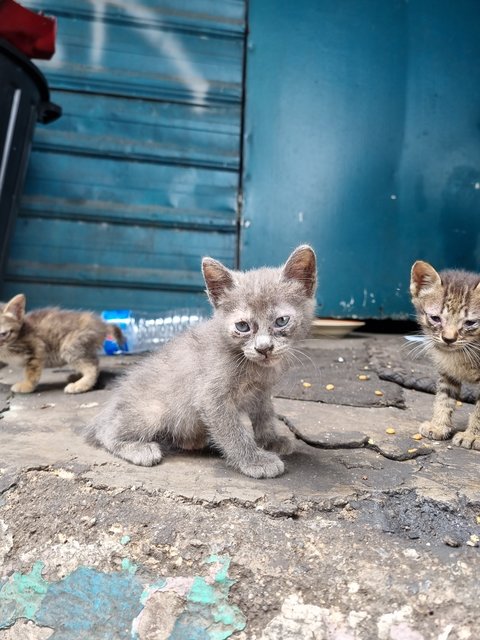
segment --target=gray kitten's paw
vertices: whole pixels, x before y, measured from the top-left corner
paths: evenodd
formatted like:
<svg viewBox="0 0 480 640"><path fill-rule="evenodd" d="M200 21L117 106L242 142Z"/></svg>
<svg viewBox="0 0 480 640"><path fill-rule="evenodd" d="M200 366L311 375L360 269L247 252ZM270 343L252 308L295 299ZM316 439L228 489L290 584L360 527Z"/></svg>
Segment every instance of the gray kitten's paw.
<svg viewBox="0 0 480 640"><path fill-rule="evenodd" d="M296 443L295 439L285 436L274 436L269 440L258 443L263 447L268 450L273 451L281 455L288 455L292 453L296 450Z"/></svg>
<svg viewBox="0 0 480 640"><path fill-rule="evenodd" d="M434 425L431 422L427 421L421 424L419 430L420 434L431 439L436 440L445 440L450 438L453 432L452 428L448 426L444 426L438 427Z"/></svg>
<svg viewBox="0 0 480 640"><path fill-rule="evenodd" d="M471 432L468 429L464 432L460 432L456 433L452 441L454 445L461 447L480 451L480 434L475 434Z"/></svg>
<svg viewBox="0 0 480 640"><path fill-rule="evenodd" d="M158 443L154 442L127 442L115 447L114 452L116 455L134 464L141 466L153 466L161 462L162 456L162 452Z"/></svg>
<svg viewBox="0 0 480 640"><path fill-rule="evenodd" d="M284 471L284 464L280 458L276 454L267 452L261 452L253 462L245 463L239 465L239 470L246 475L255 478L272 478L282 474Z"/></svg>
<svg viewBox="0 0 480 640"><path fill-rule="evenodd" d="M91 384L86 384L81 382L82 378L76 382L72 382L66 385L64 392L68 394L72 394L83 393L91 390L92 386Z"/></svg>

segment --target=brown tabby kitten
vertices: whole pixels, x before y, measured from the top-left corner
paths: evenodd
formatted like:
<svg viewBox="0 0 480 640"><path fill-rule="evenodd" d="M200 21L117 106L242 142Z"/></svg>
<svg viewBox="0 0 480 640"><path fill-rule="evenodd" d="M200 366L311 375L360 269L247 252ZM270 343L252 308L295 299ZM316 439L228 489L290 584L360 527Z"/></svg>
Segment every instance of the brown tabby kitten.
<svg viewBox="0 0 480 640"><path fill-rule="evenodd" d="M440 440L449 438L453 434L452 415L462 382L480 383L480 274L457 270L449 270L438 273L430 264L418 260L412 267L410 288L412 299L417 311L417 318L423 330L426 348L432 357L440 376L431 420L422 424L420 428L421 435ZM454 445L480 450L480 397L471 416L466 431L457 433L453 439Z"/></svg>
<svg viewBox="0 0 480 640"><path fill-rule="evenodd" d="M74 368L80 375L79 379L68 384L63 390L67 393L81 393L90 390L96 382L99 371L97 354L102 345L107 332L113 332L118 343L123 344L124 338L119 328L106 324L97 316L89 312L79 312L50 308L41 309L25 314L25 295L18 294L6 304L0 303L0 362L25 367L25 379L12 385L12 391L19 393L32 393L37 386L43 367L58 367L67 364Z"/></svg>
<svg viewBox="0 0 480 640"><path fill-rule="evenodd" d="M245 272L233 271L211 258L203 258L202 267L209 298L214 308L213 317L180 335L132 369L120 382L115 393L87 429L89 441L134 464L148 466L159 464L169 444L185 449L199 448L209 444L219 451L229 465L246 475L257 478L274 477L284 472L284 463L276 453L285 454L292 452L292 440L277 432L275 413L271 396L273 387L295 356L294 343L308 334L315 306L316 266L315 254L309 246L302 245L291 254L284 266L277 268L264 268ZM251 428L243 423L242 414L249 415Z"/></svg>

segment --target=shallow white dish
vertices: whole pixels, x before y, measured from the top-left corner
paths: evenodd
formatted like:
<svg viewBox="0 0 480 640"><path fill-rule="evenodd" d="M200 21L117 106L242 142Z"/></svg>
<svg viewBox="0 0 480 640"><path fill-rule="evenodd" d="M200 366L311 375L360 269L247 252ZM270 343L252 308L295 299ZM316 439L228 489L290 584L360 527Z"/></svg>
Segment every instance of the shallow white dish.
<svg viewBox="0 0 480 640"><path fill-rule="evenodd" d="M317 318L312 321L310 336L316 338L316 337L337 338L346 336L354 330L365 325L365 322L353 320L341 320Z"/></svg>

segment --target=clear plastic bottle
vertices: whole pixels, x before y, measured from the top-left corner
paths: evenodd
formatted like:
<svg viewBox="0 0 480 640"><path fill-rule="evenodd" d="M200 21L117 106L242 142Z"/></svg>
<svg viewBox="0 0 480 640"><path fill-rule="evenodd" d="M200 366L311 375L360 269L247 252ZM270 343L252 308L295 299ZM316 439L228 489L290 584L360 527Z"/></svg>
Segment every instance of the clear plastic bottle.
<svg viewBox="0 0 480 640"><path fill-rule="evenodd" d="M106 310L102 312L101 317L107 323L119 326L126 339L125 345L118 345L112 336L108 336L104 343L104 350L107 355L112 355L120 353L137 353L154 350L189 327L197 324L208 317L207 313L200 309L181 309L173 311L164 312L161 316L153 317L148 317L143 313L130 310Z"/></svg>

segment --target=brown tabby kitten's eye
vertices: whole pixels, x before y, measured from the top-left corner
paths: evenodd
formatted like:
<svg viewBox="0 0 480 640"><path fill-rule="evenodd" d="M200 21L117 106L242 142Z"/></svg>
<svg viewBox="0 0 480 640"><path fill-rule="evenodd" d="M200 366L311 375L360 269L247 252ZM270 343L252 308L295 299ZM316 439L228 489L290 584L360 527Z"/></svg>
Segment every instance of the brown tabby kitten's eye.
<svg viewBox="0 0 480 640"><path fill-rule="evenodd" d="M6 331L0 332L0 339L1 339L5 338L9 336L11 332L9 329L8 331Z"/></svg>
<svg viewBox="0 0 480 640"><path fill-rule="evenodd" d="M428 315L429 320L434 324L440 324L441 322L441 317L436 315Z"/></svg>
<svg viewBox="0 0 480 640"><path fill-rule="evenodd" d="M465 320L464 323L464 328L468 329L472 329L477 327L478 325L478 321L476 320Z"/></svg>
<svg viewBox="0 0 480 640"><path fill-rule="evenodd" d="M250 326L247 322L243 321L242 321L235 323L235 326L238 331L242 333L246 333L250 331Z"/></svg>

